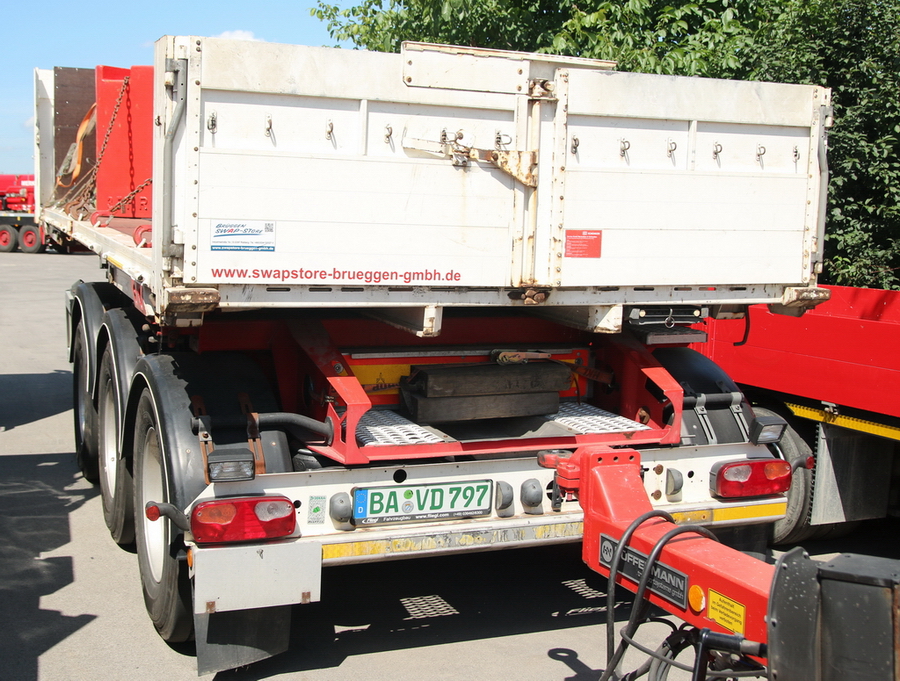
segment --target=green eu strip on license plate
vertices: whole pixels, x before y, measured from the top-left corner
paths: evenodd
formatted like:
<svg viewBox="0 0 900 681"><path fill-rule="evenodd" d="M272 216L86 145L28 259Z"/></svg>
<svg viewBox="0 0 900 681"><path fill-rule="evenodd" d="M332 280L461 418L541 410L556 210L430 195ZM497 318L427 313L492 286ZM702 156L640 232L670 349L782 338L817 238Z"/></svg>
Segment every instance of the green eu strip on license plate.
<svg viewBox="0 0 900 681"><path fill-rule="evenodd" d="M414 521L424 521L483 516L491 513L492 481L488 480L369 488L356 488L353 492L353 523L367 525Z"/></svg>

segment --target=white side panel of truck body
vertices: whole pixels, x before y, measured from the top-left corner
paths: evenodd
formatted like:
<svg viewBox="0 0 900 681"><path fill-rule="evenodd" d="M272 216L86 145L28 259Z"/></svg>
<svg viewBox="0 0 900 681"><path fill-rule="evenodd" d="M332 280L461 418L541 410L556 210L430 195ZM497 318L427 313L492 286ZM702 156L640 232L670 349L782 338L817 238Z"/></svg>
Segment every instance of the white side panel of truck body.
<svg viewBox="0 0 900 681"><path fill-rule="evenodd" d="M813 87L580 71L569 74L565 214L558 227L564 242L562 257L548 252L547 262L559 267L558 285L567 286L713 286L810 281L809 252L814 249L817 219L816 206L806 202L820 190L817 156L819 108L826 91Z"/></svg>
<svg viewBox="0 0 900 681"><path fill-rule="evenodd" d="M597 305L596 289L620 288L612 303L640 303L635 287L664 287L646 298L706 302L702 289L732 287L735 302L758 302L772 296L764 285L803 286L814 282L810 254L817 249L819 104L826 104L827 91L820 88L613 73L601 62L476 52L464 57L450 50L415 45L404 56L197 38L172 38L161 41L156 64L180 57L188 61L186 109L181 121L171 121L175 105L157 67L157 147L174 125L172 167L163 169L163 152L157 151L155 196L168 191L173 198L170 238L185 248L170 261L154 239L154 251L165 271L189 286L221 287L221 306L496 304L505 288L536 286L560 290L549 305ZM489 162L466 157L468 150L536 153L536 188ZM548 90L535 96L526 93L535 72L547 79ZM418 290L412 301L399 301L396 289ZM225 292L239 285L239 297Z"/></svg>
<svg viewBox="0 0 900 681"><path fill-rule="evenodd" d="M91 248L154 295L158 313L168 309L169 290L180 287L214 289L221 308L337 307L520 306L527 286L551 291L545 307L779 302L787 287L813 286L821 249L818 221L823 132L821 108L830 104L827 88L614 73L606 62L412 44L400 55L188 37L165 37L158 42L155 57L153 248L138 248L126 234L64 214L62 207L40 202L44 223ZM37 73L40 196L53 189L54 171L43 155L53 148L51 127L40 115L43 101L52 116L53 72Z"/></svg>

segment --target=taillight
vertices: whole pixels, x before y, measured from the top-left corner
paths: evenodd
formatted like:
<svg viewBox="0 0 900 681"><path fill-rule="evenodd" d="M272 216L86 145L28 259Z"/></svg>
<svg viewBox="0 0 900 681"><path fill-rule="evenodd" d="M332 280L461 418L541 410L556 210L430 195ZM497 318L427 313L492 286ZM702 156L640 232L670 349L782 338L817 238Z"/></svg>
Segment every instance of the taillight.
<svg viewBox="0 0 900 681"><path fill-rule="evenodd" d="M721 462L713 466L711 473L711 491L715 496L728 498L739 497L750 497L772 495L784 492L790 488L792 472L790 463L779 459L744 459L739 461Z"/></svg>
<svg viewBox="0 0 900 681"><path fill-rule="evenodd" d="M191 531L197 543L212 543L237 542L284 537L292 534L296 526L296 513L292 502L285 497L277 496L229 498L201 502L194 507L191 514Z"/></svg>

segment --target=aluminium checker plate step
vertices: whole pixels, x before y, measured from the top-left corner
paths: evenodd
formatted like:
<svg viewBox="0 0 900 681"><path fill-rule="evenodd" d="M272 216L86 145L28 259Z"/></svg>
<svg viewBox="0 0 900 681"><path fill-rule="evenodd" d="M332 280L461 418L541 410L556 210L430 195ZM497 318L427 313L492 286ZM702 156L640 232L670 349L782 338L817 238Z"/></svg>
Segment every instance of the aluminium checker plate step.
<svg viewBox="0 0 900 681"><path fill-rule="evenodd" d="M361 446L373 446L435 444L455 441L451 437L410 421L396 412L388 410L368 410L360 420L356 430L357 439ZM563 402L557 413L543 417L547 421L563 427L572 432L579 434L600 434L648 430L648 426L589 405Z"/></svg>
<svg viewBox="0 0 900 681"><path fill-rule="evenodd" d="M580 434L602 434L622 432L631 432L639 430L649 430L649 427L640 423L589 405L565 402L560 404L558 413L547 417L548 420L564 426Z"/></svg>

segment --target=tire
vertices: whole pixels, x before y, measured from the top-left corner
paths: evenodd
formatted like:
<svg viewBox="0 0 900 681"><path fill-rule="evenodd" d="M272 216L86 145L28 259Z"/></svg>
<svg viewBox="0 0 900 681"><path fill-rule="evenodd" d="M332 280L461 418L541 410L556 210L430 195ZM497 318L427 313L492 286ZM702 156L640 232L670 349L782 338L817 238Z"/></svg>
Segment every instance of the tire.
<svg viewBox="0 0 900 681"><path fill-rule="evenodd" d="M122 457L118 445L118 403L114 378L112 353L108 347L103 355L100 368L98 402L98 452L99 478L104 519L114 541L119 545L128 546L134 542L133 482L130 462Z"/></svg>
<svg viewBox="0 0 900 681"><path fill-rule="evenodd" d="M88 356L84 339L84 325L80 321L76 328L73 341L73 405L76 460L79 468L85 479L92 483L98 482L99 476L98 458L97 413L92 400L88 372Z"/></svg>
<svg viewBox="0 0 900 681"><path fill-rule="evenodd" d="M809 524L812 499L812 482L811 471L803 467L794 470L790 489L787 494L787 508L785 518L775 522L772 543L774 545L792 544L812 538L818 530ZM805 460L813 454L809 445L789 424L780 443L776 448L776 455L793 464L797 459ZM754 406L754 413L759 416L782 416L770 410Z"/></svg>
<svg viewBox="0 0 900 681"><path fill-rule="evenodd" d="M18 244L18 231L14 226L6 224L0 224L0 253L4 253L13 252L16 248Z"/></svg>
<svg viewBox="0 0 900 681"><path fill-rule="evenodd" d="M21 250L26 253L37 253L42 252L46 248L42 242L39 228L33 224L26 224L21 227L19 234L19 245Z"/></svg>
<svg viewBox="0 0 900 681"><path fill-rule="evenodd" d="M180 558L184 551L183 534L164 516L153 522L146 518L144 510L147 501L170 502L169 486L165 472L168 459L164 450L165 438L161 430L150 388L145 388L139 399L135 415L133 456L134 488L134 516L136 545L144 599L147 612L162 639L172 644L189 640L193 633L193 618L191 604L191 589L186 562Z"/></svg>

